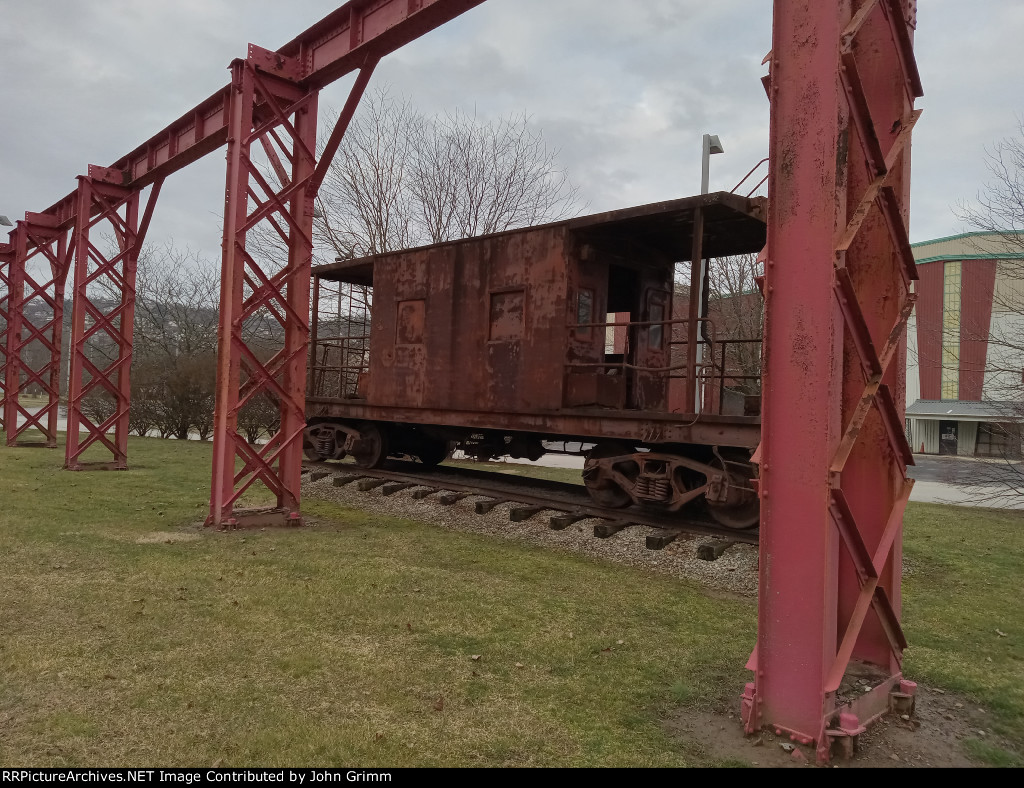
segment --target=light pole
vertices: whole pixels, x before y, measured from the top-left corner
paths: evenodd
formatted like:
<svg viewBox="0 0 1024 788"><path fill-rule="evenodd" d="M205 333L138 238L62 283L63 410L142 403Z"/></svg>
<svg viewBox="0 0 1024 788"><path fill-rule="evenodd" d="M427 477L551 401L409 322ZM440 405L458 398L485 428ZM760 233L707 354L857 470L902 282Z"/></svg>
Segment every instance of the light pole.
<svg viewBox="0 0 1024 788"><path fill-rule="evenodd" d="M704 133L703 138L702 167L702 176L701 195L709 193L709 178L710 156L714 154L721 154L725 152L720 140L718 136Z"/></svg>
<svg viewBox="0 0 1024 788"><path fill-rule="evenodd" d="M711 155L725 153L724 148L718 136L704 133L702 144L702 168L701 195L709 194L710 160ZM704 296L707 285L707 260L701 255L698 290L696 294L698 301L698 315L701 320L706 317L706 304ZM704 346L699 339L703 338L706 342L705 332L699 329L697 333L698 342L696 350L696 364L693 375L697 375L703 364ZM701 392L699 380L694 380L694 389L696 393L694 403L695 413L701 413ZM700 223L701 232L704 224Z"/></svg>

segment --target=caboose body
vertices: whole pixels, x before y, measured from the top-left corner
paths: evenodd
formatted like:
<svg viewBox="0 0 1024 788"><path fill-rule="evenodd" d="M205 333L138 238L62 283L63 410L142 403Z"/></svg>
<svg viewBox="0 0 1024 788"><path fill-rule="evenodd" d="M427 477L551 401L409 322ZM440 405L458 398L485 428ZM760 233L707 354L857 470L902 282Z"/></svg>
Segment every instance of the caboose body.
<svg viewBox="0 0 1024 788"><path fill-rule="evenodd" d="M713 194L563 221L551 224L315 267L315 303L322 306L330 281L366 292L364 319L356 321L323 308L314 324L307 405L309 454L327 457L353 454L358 462L372 466L395 454L416 457L429 464L444 458L453 443L476 457L507 455L536 459L558 441L589 446L593 467L602 464L614 472L615 459L641 453L644 460L667 449L692 465L705 466L721 448L747 460L761 433L756 410L727 408L730 370L719 352L699 280L700 262L687 268L698 277L689 288L676 283L676 266L695 257L717 258L761 251L765 242L764 203L727 194ZM588 481L588 487L612 492L594 497L619 506L651 499ZM679 487L692 487L697 470L682 465ZM680 495L671 495L660 502L673 508Z"/></svg>

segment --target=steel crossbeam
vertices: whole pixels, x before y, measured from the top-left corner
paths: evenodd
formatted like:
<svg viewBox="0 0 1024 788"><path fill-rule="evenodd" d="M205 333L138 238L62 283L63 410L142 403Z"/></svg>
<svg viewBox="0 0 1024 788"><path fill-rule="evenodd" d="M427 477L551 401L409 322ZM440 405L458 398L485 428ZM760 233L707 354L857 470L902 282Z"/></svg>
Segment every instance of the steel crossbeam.
<svg viewBox="0 0 1024 788"><path fill-rule="evenodd" d="M765 366L760 491L762 499L759 627L757 648L748 665L756 674L743 696L743 719L748 732L767 727L803 743L816 743L819 760L828 760L834 739L850 753L857 736L897 698L906 699L914 690L900 672L905 641L900 624L902 517L913 483L905 474L912 457L903 430L905 328L914 303L910 285L917 275L907 236L911 132L920 115L912 105L922 93L912 50L916 0L776 0L774 42L768 87L772 106L768 248L766 258ZM852 672L870 676L872 689L854 701L844 695L843 680Z"/></svg>
<svg viewBox="0 0 1024 788"><path fill-rule="evenodd" d="M138 258L163 182L158 181L150 194L141 226L139 222L140 191L122 186L123 176L117 171L91 165L88 175L79 177L78 204L74 237L74 282L65 469L74 470L96 467L123 470L127 468L127 439L129 431L130 381L133 341L136 271ZM81 455L96 443L112 453L112 461L83 464ZM93 230L106 228L110 231L116 244L115 251L105 252L92 239ZM95 412L86 413L85 405L92 399L96 405Z"/></svg>
<svg viewBox="0 0 1024 788"><path fill-rule="evenodd" d="M55 448L60 394L60 374L65 281L68 272L69 256L68 232L57 227L48 215L27 214L11 234L12 241L6 277L5 319L6 323L3 396L3 418L8 446L23 445L20 439L28 429L35 429L42 433L45 447ZM48 401L34 412L21 405L20 396L33 387L42 392ZM28 354L45 357L43 362L26 360Z"/></svg>

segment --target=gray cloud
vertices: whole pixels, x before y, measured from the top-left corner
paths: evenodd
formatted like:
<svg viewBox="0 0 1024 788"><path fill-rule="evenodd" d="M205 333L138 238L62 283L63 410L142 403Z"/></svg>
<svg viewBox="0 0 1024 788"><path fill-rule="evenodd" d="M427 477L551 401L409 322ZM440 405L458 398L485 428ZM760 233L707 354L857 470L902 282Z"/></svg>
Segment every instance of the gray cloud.
<svg viewBox="0 0 1024 788"><path fill-rule="evenodd" d="M768 105L760 84L762 58L772 44L770 0L649 0L627 3L592 0L492 0L386 59L375 76L428 112L474 108L483 116L525 112L543 130L595 211L690 194L699 189L700 136L704 131L720 134L728 153L713 160L712 188L730 189L768 150ZM123 0L40 0L31 3L0 0L0 212L16 217L26 210L42 210L71 190L88 163L109 164L226 83L228 62L244 54L248 41L275 49L334 8L336 3L312 0L233 2L229 0L180 0L173 4ZM1024 87L1017 76L1017 40L1024 27L1024 3L1001 0L921 0L918 54L927 94L919 104L926 110L916 140L911 236L918 241L962 230L950 206L973 197L985 182L984 147L1014 131L1017 114L1024 112ZM215 154L169 180L152 232L218 255L224 157ZM343 83L326 90L322 103L341 104L347 89Z"/></svg>

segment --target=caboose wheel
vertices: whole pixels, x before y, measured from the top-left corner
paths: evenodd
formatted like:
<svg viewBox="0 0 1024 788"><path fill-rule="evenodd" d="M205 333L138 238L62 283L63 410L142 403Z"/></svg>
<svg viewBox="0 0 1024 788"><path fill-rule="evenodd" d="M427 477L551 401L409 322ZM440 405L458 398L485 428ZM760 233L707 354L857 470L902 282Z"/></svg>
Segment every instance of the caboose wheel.
<svg viewBox="0 0 1024 788"><path fill-rule="evenodd" d="M362 468L371 469L381 467L387 459L389 451L388 442L386 433L375 424L370 423L359 427L360 438L351 453L356 465Z"/></svg>
<svg viewBox="0 0 1024 788"><path fill-rule="evenodd" d="M326 423L321 425L307 428L303 437L303 453L308 460L316 462L345 459L346 453L344 448L345 434L335 425Z"/></svg>
<svg viewBox="0 0 1024 788"><path fill-rule="evenodd" d="M750 482L754 474L753 467L749 463L725 460L719 457L714 463L725 470L729 477L727 501L718 502L707 501L709 512L718 523L726 527L739 530L751 529L758 525L760 513L760 501L751 487Z"/></svg>
<svg viewBox="0 0 1024 788"><path fill-rule="evenodd" d="M709 510L714 519L720 524L726 527L741 530L753 528L758 525L760 513L759 501L754 501L744 505L732 507L708 506Z"/></svg>
<svg viewBox="0 0 1024 788"><path fill-rule="evenodd" d="M446 441L424 438L417 444L413 453L423 465L430 467L436 466L447 460L451 453L451 445Z"/></svg>
<svg viewBox="0 0 1024 788"><path fill-rule="evenodd" d="M606 508L617 509L626 508L632 503L632 499L626 491L613 482L608 482L605 487L598 487L587 484L587 489L590 496L598 505Z"/></svg>
<svg viewBox="0 0 1024 788"><path fill-rule="evenodd" d="M633 453L633 448L623 444L606 443L595 446L588 454L583 473L584 483L591 498L602 507L619 509L630 506L633 502L631 495L604 472L601 465L597 461L605 458L623 456Z"/></svg>
<svg viewBox="0 0 1024 788"><path fill-rule="evenodd" d="M307 427L303 435L303 453L305 458L312 462L320 462L325 459L319 452L317 444L317 437L320 427Z"/></svg>

